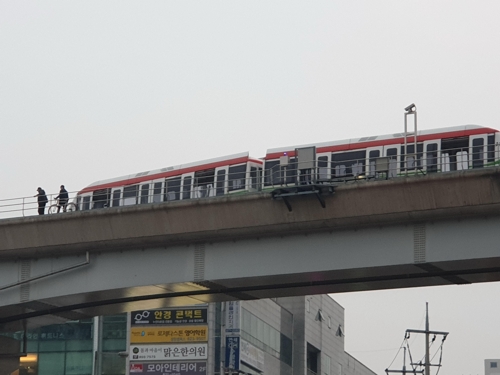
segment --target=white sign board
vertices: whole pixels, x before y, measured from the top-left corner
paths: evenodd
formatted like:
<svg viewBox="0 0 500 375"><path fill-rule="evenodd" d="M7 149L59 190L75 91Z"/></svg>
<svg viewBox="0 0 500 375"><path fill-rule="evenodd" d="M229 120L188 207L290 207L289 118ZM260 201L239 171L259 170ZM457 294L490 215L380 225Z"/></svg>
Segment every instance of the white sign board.
<svg viewBox="0 0 500 375"><path fill-rule="evenodd" d="M165 361L176 360L200 360L207 359L207 351L208 343L187 343L185 344L164 344L132 345L130 346L129 357L131 361L157 361L161 360Z"/></svg>
<svg viewBox="0 0 500 375"><path fill-rule="evenodd" d="M253 367L259 370L264 370L264 352L251 344L244 340L241 340L240 356L240 360Z"/></svg>
<svg viewBox="0 0 500 375"><path fill-rule="evenodd" d="M226 336L240 336L240 301L230 301L226 303L226 313L225 330Z"/></svg>

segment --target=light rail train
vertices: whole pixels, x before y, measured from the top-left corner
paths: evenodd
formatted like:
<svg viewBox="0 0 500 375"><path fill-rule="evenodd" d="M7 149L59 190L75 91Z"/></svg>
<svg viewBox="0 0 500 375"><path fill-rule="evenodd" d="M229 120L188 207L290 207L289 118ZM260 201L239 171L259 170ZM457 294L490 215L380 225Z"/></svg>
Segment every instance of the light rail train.
<svg viewBox="0 0 500 375"><path fill-rule="evenodd" d="M182 165L144 172L96 182L78 192L76 200L77 208L81 210L202 198L249 192L297 183L336 183L349 180L377 178L393 178L401 175L446 172L492 166L499 164L500 133L495 129L474 125L463 125L454 127L420 131L405 135L400 133L305 145L269 149L263 158L253 158L244 153ZM386 166L380 170L380 165Z"/></svg>

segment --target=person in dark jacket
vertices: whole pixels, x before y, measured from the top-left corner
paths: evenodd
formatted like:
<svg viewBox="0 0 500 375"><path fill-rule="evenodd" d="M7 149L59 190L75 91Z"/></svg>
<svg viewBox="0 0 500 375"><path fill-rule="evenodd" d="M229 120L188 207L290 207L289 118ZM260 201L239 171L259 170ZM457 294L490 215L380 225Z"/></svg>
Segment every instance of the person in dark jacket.
<svg viewBox="0 0 500 375"><path fill-rule="evenodd" d="M48 201L45 191L40 187L37 188L38 194L34 196L37 197L38 205L38 214L40 215L44 215L44 213L45 207Z"/></svg>
<svg viewBox="0 0 500 375"><path fill-rule="evenodd" d="M59 213L62 206L63 209L63 212L66 212L67 202L68 204L69 197L68 193L63 184L62 186L61 184L59 194L56 198L55 196L56 201L58 198L58 206L57 213Z"/></svg>

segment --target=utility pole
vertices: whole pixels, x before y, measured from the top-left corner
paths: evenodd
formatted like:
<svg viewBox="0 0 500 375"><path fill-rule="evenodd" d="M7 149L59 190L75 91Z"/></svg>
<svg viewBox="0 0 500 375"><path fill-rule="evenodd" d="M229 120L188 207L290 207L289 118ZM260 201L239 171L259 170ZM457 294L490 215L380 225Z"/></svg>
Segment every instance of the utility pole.
<svg viewBox="0 0 500 375"><path fill-rule="evenodd" d="M442 341L444 341L449 333L450 332L435 331L431 331L429 325L428 303L426 303L426 319L425 330L421 330L407 329L406 332L405 337L409 339L410 333L416 333L425 334L425 357L424 370L415 370L415 366L422 366L422 363L410 363L413 369L409 371L406 370L406 348L404 348L403 370L385 370L387 375L390 373L400 373L404 375L408 373L430 375L430 370L431 366L436 366L440 368L441 364L432 364L430 360L430 335L432 334L436 337L431 341L434 341L438 335L444 336L443 337Z"/></svg>
<svg viewBox="0 0 500 375"><path fill-rule="evenodd" d="M426 375L430 375L430 357L429 350L430 352L429 333L429 323L428 306L428 302L426 302L426 331L425 336L426 334L426 340L425 363L425 373Z"/></svg>

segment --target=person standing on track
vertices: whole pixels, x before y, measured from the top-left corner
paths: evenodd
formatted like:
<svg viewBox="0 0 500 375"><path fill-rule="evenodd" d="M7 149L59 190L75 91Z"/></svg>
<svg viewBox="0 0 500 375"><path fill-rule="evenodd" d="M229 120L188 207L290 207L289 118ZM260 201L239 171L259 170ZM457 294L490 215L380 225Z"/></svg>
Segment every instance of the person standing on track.
<svg viewBox="0 0 500 375"><path fill-rule="evenodd" d="M63 184L62 186L61 184L59 194L55 199L58 199L57 213L59 213L62 206L63 209L63 212L66 212L67 202L68 204L69 197L68 193Z"/></svg>
<svg viewBox="0 0 500 375"><path fill-rule="evenodd" d="M38 194L33 197L37 197L38 205L38 214L40 215L44 215L45 206L48 202L48 200L45 191L40 187L37 188Z"/></svg>

